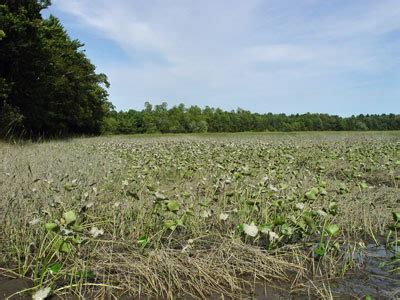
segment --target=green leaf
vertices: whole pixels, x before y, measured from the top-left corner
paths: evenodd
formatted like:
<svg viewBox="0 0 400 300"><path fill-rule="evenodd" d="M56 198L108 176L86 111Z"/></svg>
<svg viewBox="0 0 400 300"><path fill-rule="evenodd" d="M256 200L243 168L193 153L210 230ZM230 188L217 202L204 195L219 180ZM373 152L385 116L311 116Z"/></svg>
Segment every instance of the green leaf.
<svg viewBox="0 0 400 300"><path fill-rule="evenodd" d="M268 224L263 224L259 226L259 228L260 232L265 234L271 231L272 231L272 226Z"/></svg>
<svg viewBox="0 0 400 300"><path fill-rule="evenodd" d="M337 234L339 230L339 226L335 224L331 224L327 226L326 225L325 231L329 234L327 235L333 236Z"/></svg>
<svg viewBox="0 0 400 300"><path fill-rule="evenodd" d="M287 220L283 217L279 215L276 215L274 221L274 225L278 226L284 224L286 221Z"/></svg>
<svg viewBox="0 0 400 300"><path fill-rule="evenodd" d="M52 231L54 232L58 231L59 227L59 225L55 223L47 223L46 222L45 227L48 231Z"/></svg>
<svg viewBox="0 0 400 300"><path fill-rule="evenodd" d="M77 219L75 212L71 210L72 211L65 212L63 215L64 220L65 218L66 225L69 225L75 222Z"/></svg>
<svg viewBox="0 0 400 300"><path fill-rule="evenodd" d="M51 275L54 275L58 273L61 269L62 268L62 264L60 263L53 263L48 266L48 270Z"/></svg>
<svg viewBox="0 0 400 300"><path fill-rule="evenodd" d="M319 194L319 189L317 188L312 188L312 189L305 193L305 197L309 200L316 200L317 198L318 192Z"/></svg>
<svg viewBox="0 0 400 300"><path fill-rule="evenodd" d="M308 226L314 230L316 230L316 226L311 214L309 213L304 213L302 217L304 221Z"/></svg>
<svg viewBox="0 0 400 300"><path fill-rule="evenodd" d="M75 225L71 226L71 229L76 232L78 233L82 233L83 231L83 227L77 224L73 224Z"/></svg>
<svg viewBox="0 0 400 300"><path fill-rule="evenodd" d="M147 236L141 236L137 241L137 242L142 248L146 247L149 243L150 240L149 239Z"/></svg>
<svg viewBox="0 0 400 300"><path fill-rule="evenodd" d="M176 225L175 221L171 220L166 220L164 223L164 227L167 229L173 230L172 231L176 229Z"/></svg>
<svg viewBox="0 0 400 300"><path fill-rule="evenodd" d="M325 250L323 245L319 245L318 247L314 249L314 252L317 256L322 257L326 254Z"/></svg>
<svg viewBox="0 0 400 300"><path fill-rule="evenodd" d="M392 212L393 220L396 222L400 222L400 212Z"/></svg>
<svg viewBox="0 0 400 300"><path fill-rule="evenodd" d="M168 200L167 206L168 210L172 212L176 212L179 211L179 205L177 201L171 200L169 202Z"/></svg>
<svg viewBox="0 0 400 300"><path fill-rule="evenodd" d="M71 252L71 247L68 243L63 240L59 239L55 244L56 250L63 253L67 253L67 254Z"/></svg>
<svg viewBox="0 0 400 300"><path fill-rule="evenodd" d="M328 211L331 215L336 215L337 213L338 207L338 203L336 202L332 202L329 204Z"/></svg>

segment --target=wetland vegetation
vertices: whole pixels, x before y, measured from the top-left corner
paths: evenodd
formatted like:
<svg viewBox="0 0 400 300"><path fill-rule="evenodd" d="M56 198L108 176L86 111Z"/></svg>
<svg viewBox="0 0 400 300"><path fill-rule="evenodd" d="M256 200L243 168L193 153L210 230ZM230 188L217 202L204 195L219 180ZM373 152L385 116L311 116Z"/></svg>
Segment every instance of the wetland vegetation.
<svg viewBox="0 0 400 300"><path fill-rule="evenodd" d="M0 264L2 276L8 280L23 280L25 289L13 291L15 297L40 293L56 296L136 298L141 296L170 298L247 297L268 293L285 297L323 298L342 297L371 297L392 298L399 294L399 265L398 238L399 222L400 136L398 132L370 133L226 134L117 136L77 139L29 144L0 144L0 246Z"/></svg>

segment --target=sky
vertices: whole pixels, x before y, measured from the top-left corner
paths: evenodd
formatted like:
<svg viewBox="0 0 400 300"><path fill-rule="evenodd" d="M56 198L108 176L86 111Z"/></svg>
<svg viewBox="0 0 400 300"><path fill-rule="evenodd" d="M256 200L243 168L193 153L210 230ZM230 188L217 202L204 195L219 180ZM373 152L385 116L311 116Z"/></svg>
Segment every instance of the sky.
<svg viewBox="0 0 400 300"><path fill-rule="evenodd" d="M165 101L171 106L179 104L218 107L227 110L241 108L255 112L292 113L319 112L346 116L363 113L400 113L400 0L120 0L52 0L53 4L43 15L52 14L60 19L71 37L85 43L85 50L89 58L97 67L97 71L107 75L111 84L110 101L115 105L117 110L142 109L145 101L157 104Z"/></svg>

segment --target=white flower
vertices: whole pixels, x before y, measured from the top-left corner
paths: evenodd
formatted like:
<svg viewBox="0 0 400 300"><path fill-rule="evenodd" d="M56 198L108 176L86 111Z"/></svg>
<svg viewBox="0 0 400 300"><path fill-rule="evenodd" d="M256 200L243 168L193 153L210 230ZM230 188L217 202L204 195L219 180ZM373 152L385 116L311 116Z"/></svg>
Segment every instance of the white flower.
<svg viewBox="0 0 400 300"><path fill-rule="evenodd" d="M224 221L228 219L229 215L225 213L221 213L219 217L220 220Z"/></svg>
<svg viewBox="0 0 400 300"><path fill-rule="evenodd" d="M103 229L99 229L96 227L92 227L90 231L90 234L95 238L104 234L104 230Z"/></svg>
<svg viewBox="0 0 400 300"><path fill-rule="evenodd" d="M206 210L202 211L201 215L203 218L207 218L211 216L212 214L210 210Z"/></svg>
<svg viewBox="0 0 400 300"><path fill-rule="evenodd" d="M302 210L304 209L305 205L302 203L297 203L296 206L297 209Z"/></svg>
<svg viewBox="0 0 400 300"><path fill-rule="evenodd" d="M254 223L253 221L250 225L246 224L243 225L243 229L246 234L253 237L257 236L258 232L258 228Z"/></svg>
<svg viewBox="0 0 400 300"><path fill-rule="evenodd" d="M271 242L276 240L279 239L279 235L272 231L269 231L268 234L269 235L269 239Z"/></svg>
<svg viewBox="0 0 400 300"><path fill-rule="evenodd" d="M50 295L51 289L50 287L46 287L46 288L41 289L36 292L32 295L32 299L35 300L43 300L47 298Z"/></svg>

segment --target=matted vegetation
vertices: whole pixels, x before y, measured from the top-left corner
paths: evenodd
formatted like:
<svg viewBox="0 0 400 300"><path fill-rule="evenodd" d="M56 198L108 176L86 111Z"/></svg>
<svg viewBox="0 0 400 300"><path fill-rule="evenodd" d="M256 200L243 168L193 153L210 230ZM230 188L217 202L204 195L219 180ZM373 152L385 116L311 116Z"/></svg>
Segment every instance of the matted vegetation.
<svg viewBox="0 0 400 300"><path fill-rule="evenodd" d="M350 271L363 268L362 254L370 243L382 244L396 255L399 221L400 135L397 131L388 133L248 134L106 137L21 145L0 144L0 266L4 276L30 278L31 286L18 294L46 293L61 296L121 297L156 296L171 298L224 296L243 297L259 293L260 286L284 287L286 295L290 293L327 298L335 296L337 292L334 285ZM390 274L395 274L399 267L399 258L387 262L385 269Z"/></svg>

